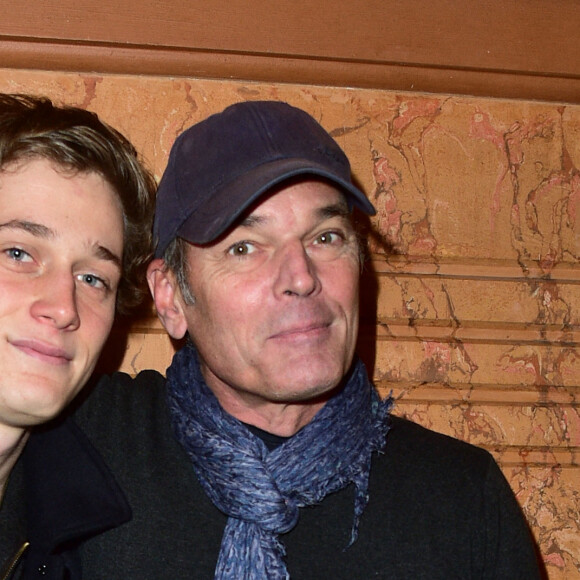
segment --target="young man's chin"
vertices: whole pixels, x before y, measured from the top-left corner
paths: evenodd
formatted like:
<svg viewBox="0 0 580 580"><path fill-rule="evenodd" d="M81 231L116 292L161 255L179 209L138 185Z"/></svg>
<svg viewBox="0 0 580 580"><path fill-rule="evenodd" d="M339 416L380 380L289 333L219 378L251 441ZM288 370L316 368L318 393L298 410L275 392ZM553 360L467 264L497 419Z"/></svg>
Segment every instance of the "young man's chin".
<svg viewBox="0 0 580 580"><path fill-rule="evenodd" d="M4 423L25 428L30 428L54 419L72 401L78 390L65 392L54 385L42 384L35 385L22 388L17 399L4 399L5 408L0 414L5 416Z"/></svg>

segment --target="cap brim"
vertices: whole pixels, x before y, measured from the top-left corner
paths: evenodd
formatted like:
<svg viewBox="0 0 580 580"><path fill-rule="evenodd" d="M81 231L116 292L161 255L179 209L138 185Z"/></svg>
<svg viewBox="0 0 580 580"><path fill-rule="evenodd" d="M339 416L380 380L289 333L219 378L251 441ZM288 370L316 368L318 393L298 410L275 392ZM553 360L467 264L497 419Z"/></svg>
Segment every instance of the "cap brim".
<svg viewBox="0 0 580 580"><path fill-rule="evenodd" d="M276 186L294 177L302 175L310 175L323 178L334 184L345 193L349 202L368 215L374 215L376 211L373 205L362 192L349 181L344 180L324 167L302 159L282 159L262 165L238 177L230 183L224 185L218 190L179 227L177 235L192 243L201 245L211 243L221 236L258 200Z"/></svg>

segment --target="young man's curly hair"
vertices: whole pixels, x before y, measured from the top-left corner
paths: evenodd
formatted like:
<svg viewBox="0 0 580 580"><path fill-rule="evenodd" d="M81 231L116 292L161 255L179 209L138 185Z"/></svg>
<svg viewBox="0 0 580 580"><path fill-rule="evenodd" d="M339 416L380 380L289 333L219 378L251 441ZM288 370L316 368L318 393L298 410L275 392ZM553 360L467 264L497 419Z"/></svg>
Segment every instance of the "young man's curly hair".
<svg viewBox="0 0 580 580"><path fill-rule="evenodd" d="M100 120L96 114L74 107L54 105L48 98L25 95L0 94L0 173L10 166L30 159L43 158L52 161L57 169L69 174L92 172L100 174L112 187L117 194L122 206L124 225L124 239L123 270L117 297L117 311L125 315L141 303L147 292L146 283L146 267L152 256L152 237L151 230L156 186L153 176L144 168L133 145L120 133Z"/></svg>

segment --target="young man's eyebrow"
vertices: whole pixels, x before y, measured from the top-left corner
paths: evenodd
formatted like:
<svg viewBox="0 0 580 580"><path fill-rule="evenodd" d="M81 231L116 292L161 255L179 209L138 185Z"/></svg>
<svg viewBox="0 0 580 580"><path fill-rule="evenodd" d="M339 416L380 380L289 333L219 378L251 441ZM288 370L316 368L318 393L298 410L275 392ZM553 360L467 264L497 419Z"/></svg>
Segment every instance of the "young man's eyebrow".
<svg viewBox="0 0 580 580"><path fill-rule="evenodd" d="M55 237L55 232L50 228L44 225L24 220L13 220L0 224L0 230L9 229L22 230L34 236L46 239ZM122 269L122 262L121 257L117 255L106 247L96 244L94 248L94 255L100 259L112 262L120 269Z"/></svg>
<svg viewBox="0 0 580 580"><path fill-rule="evenodd" d="M121 257L116 255L116 254L105 247L100 245L96 245L96 250L95 255L99 258L108 261L113 262L121 271L122 267L122 262Z"/></svg>
<svg viewBox="0 0 580 580"><path fill-rule="evenodd" d="M37 223L24 220L11 220L0 225L0 229L20 229L35 236L48 239L55 236L54 231L46 226Z"/></svg>

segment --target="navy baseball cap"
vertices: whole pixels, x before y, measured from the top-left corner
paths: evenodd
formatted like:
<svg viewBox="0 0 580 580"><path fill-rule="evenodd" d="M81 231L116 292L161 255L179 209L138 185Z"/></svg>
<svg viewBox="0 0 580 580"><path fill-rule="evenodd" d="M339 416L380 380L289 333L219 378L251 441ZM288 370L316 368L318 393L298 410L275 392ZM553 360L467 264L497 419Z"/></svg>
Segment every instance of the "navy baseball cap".
<svg viewBox="0 0 580 580"><path fill-rule="evenodd" d="M375 215L375 209L364 194L352 183L350 165L345 154L329 134L307 113L286 103L274 101L252 101L235 104L189 128L178 137L171 150L167 167L158 188L154 226L156 248L155 257L161 257L174 238L180 237L192 243L201 245L211 243L222 235L262 196L281 183L297 176L312 176L326 179L344 192L349 203L369 215Z"/></svg>

